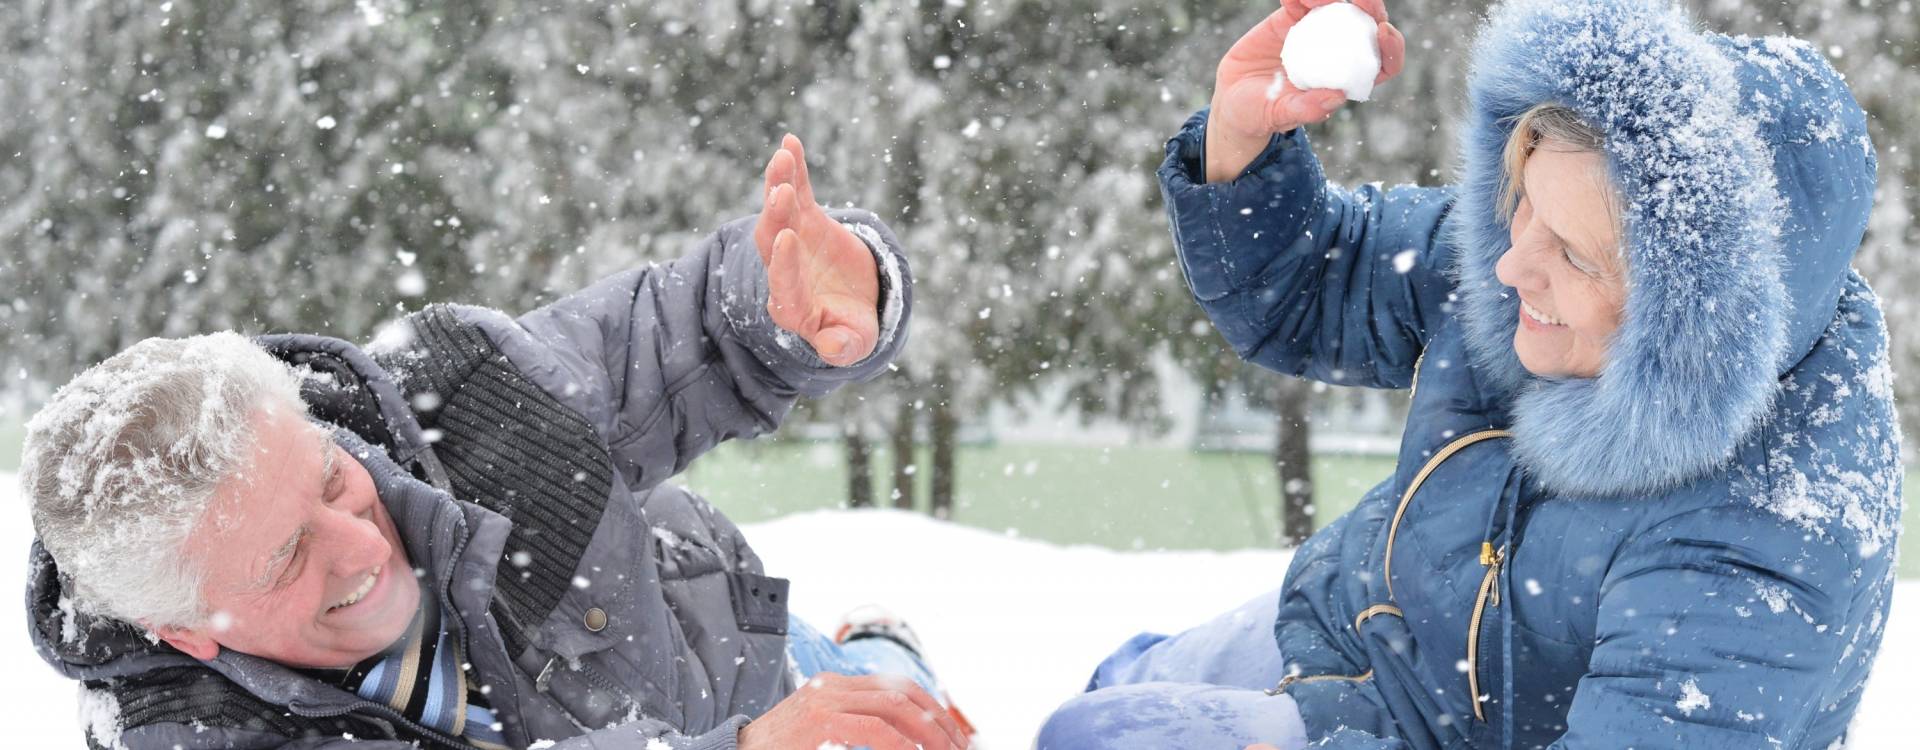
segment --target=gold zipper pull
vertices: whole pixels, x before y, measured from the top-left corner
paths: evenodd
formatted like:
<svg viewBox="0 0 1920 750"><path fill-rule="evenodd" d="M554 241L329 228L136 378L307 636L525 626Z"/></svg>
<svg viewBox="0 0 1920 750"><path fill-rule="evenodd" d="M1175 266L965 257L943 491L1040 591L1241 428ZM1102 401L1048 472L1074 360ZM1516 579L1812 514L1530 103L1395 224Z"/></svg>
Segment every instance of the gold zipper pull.
<svg viewBox="0 0 1920 750"><path fill-rule="evenodd" d="M1483 541L1480 553L1480 563L1489 570L1486 579L1489 590L1489 604L1497 608L1500 603L1500 596L1498 580L1499 570L1503 562L1504 554L1504 549L1497 548L1489 541Z"/></svg>

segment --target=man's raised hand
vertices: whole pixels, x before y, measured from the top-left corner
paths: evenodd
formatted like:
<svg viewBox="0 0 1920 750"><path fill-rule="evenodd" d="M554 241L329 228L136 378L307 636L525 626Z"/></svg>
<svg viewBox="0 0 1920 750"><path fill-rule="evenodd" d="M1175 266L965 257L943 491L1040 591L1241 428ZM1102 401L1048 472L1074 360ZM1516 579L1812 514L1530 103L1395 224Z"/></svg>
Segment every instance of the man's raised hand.
<svg viewBox="0 0 1920 750"><path fill-rule="evenodd" d="M861 361L875 350L879 333L878 306L879 282L873 253L862 240L829 216L816 202L808 175L803 146L796 136L788 134L765 168L764 205L754 229L754 241L768 273L769 298L768 309L775 324L807 341L824 361L837 367Z"/></svg>
<svg viewBox="0 0 1920 750"><path fill-rule="evenodd" d="M747 724L737 736L740 750L812 750L823 747L866 747L875 750L966 750L971 741L944 707L908 678L892 676L868 676L852 677L822 672L760 717Z"/></svg>

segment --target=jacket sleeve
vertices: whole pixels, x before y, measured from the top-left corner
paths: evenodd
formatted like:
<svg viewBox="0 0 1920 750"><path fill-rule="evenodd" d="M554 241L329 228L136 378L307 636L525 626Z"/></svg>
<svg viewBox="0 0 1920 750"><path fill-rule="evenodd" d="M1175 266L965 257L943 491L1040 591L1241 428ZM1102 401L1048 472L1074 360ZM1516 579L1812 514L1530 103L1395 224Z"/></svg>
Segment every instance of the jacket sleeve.
<svg viewBox="0 0 1920 750"><path fill-rule="evenodd" d="M134 750L418 750L418 743L398 740L366 739L339 736L290 739L276 734L235 729L219 729L175 723L146 725L118 738L118 746ZM735 716L702 735L685 735L656 720L638 720L543 744L537 740L533 747L551 750L732 750L737 747L737 733L748 722L745 716ZM90 747L112 746L95 742Z"/></svg>
<svg viewBox="0 0 1920 750"><path fill-rule="evenodd" d="M819 397L846 383L867 381L883 371L904 346L911 307L911 278L905 257L894 234L874 216L860 210L833 213L870 246L881 276L880 339L872 355L846 368L827 365L802 338L775 327L767 311L768 280L752 238L754 216L727 223L677 261L625 271L519 318L499 344L521 370L596 425L609 444L616 463L638 490L682 471L691 460L726 439L764 434L776 428L800 396Z"/></svg>
<svg viewBox="0 0 1920 750"><path fill-rule="evenodd" d="M112 743L102 742L98 736L89 736L88 748L118 747L127 750L417 750L418 745L412 742L386 739L363 739L341 736L290 738L274 732L173 722L158 722L124 730Z"/></svg>
<svg viewBox="0 0 1920 750"><path fill-rule="evenodd" d="M1229 183L1205 183L1203 154L1208 112L1202 109L1169 142L1159 176L1181 265L1193 294L1230 345L1244 359L1272 370L1334 384L1402 388L1411 385L1414 366L1434 325L1439 322L1452 289L1440 229L1453 201L1451 188L1389 187L1370 184L1351 191L1328 183L1302 128L1277 136L1240 177Z"/></svg>
<svg viewBox="0 0 1920 750"><path fill-rule="evenodd" d="M1617 556L1600 586L1594 653L1573 697L1566 734L1550 747L1556 750L1628 747L1744 748L1800 747L1817 712L1832 710L1836 697L1822 693L1833 671L1850 659L1870 658L1877 629L1850 620L1857 593L1874 582L1854 580L1855 562L1843 542L1814 533L1748 504L1733 503L1691 512L1636 536Z"/></svg>

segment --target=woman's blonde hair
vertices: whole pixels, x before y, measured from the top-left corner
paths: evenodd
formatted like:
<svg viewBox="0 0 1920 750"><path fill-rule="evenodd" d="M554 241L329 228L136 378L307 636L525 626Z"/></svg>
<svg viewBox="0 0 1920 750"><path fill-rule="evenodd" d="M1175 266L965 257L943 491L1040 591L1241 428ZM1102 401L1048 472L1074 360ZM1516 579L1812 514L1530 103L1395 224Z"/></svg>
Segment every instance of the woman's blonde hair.
<svg viewBox="0 0 1920 750"><path fill-rule="evenodd" d="M1605 135L1583 120L1578 113L1566 106L1550 102L1536 105L1513 119L1514 125L1503 152L1503 170L1499 204L1503 215L1509 222L1517 210L1520 197L1523 170L1527 160L1543 143L1552 142L1566 145L1578 151L1604 153ZM1619 213L1616 205L1614 213L1615 225L1619 224Z"/></svg>

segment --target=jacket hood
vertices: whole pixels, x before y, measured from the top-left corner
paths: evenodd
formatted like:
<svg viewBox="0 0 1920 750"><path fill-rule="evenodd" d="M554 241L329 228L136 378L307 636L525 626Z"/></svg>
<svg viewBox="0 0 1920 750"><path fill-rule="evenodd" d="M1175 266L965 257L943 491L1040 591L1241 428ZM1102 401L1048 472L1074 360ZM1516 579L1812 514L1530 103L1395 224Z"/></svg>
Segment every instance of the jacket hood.
<svg viewBox="0 0 1920 750"><path fill-rule="evenodd" d="M321 336L287 334L258 337L254 341L269 353L307 371L300 390L313 418L338 426L336 437L368 466L382 498L403 529L431 527L434 508L442 494L405 473L398 462L418 466L429 475L443 473L422 432L388 373L352 343ZM69 679L95 680L132 675L156 669L201 663L149 635L143 628L113 618L89 614L73 606L55 561L36 540L31 546L26 604L29 636L41 658ZM416 560L430 560L427 549L414 547L413 538L423 534L407 535L410 554Z"/></svg>
<svg viewBox="0 0 1920 750"><path fill-rule="evenodd" d="M1863 113L1838 75L1817 51L1799 40L1736 38L1698 31L1684 13L1663 0L1511 0L1494 9L1474 47L1458 202L1447 229L1459 250L1454 271L1469 352L1485 383L1510 405L1516 457L1530 474L1554 491L1575 495L1646 494L1677 486L1722 467L1770 410L1784 374L1815 345L1830 321L1873 202L1876 164ZM1570 107L1604 134L1607 160L1622 200L1629 289L1624 315L1599 378L1535 377L1521 365L1514 350L1519 298L1496 279L1494 266L1510 245L1506 218L1498 209L1504 147L1519 114L1545 101Z"/></svg>

